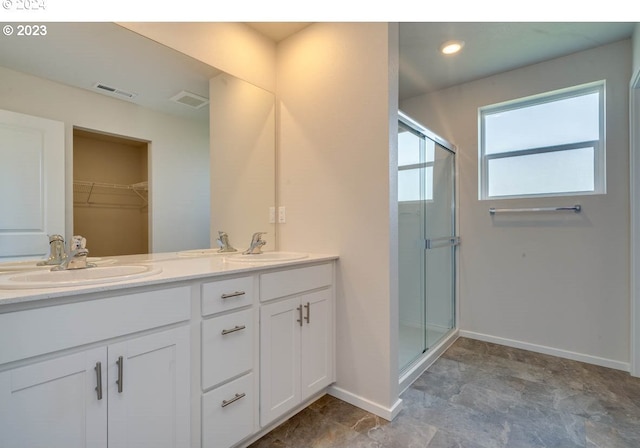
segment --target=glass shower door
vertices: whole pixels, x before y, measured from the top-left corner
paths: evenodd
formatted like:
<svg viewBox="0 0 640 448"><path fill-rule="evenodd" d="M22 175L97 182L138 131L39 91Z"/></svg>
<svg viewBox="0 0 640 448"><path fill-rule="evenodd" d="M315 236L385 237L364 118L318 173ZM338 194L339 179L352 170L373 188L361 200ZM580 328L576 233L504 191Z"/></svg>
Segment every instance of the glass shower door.
<svg viewBox="0 0 640 448"><path fill-rule="evenodd" d="M455 326L455 246L459 243L455 233L455 154L436 138L428 135L425 129L419 127L409 120L400 121L398 136L398 169L399 283L399 363L401 371L417 361Z"/></svg>
<svg viewBox="0 0 640 448"><path fill-rule="evenodd" d="M454 327L455 267L455 246L459 243L455 233L454 208L454 153L434 142L434 159L432 175L432 180L434 187L434 194L431 200L427 201L425 216L425 271L426 305L426 332L427 348L434 345Z"/></svg>
<svg viewBox="0 0 640 448"><path fill-rule="evenodd" d="M398 181L398 195L399 271L400 322L399 333L399 360L401 368L412 363L426 351L426 324L425 277L426 254L424 249L426 200L427 196L427 169L425 139L408 127L400 123L398 135L398 158L399 162Z"/></svg>

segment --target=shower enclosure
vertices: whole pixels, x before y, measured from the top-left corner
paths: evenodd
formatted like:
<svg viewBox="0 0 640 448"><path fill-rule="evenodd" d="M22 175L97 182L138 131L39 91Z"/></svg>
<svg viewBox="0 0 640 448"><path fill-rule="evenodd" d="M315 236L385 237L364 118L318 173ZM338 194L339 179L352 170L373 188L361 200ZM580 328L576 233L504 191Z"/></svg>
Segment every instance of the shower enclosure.
<svg viewBox="0 0 640 448"><path fill-rule="evenodd" d="M398 154L399 312L399 364L401 374L424 362L432 350L454 332L456 325L455 318L456 250L459 240L456 235L455 206L455 147L437 136L404 114L400 113L398 133Z"/></svg>

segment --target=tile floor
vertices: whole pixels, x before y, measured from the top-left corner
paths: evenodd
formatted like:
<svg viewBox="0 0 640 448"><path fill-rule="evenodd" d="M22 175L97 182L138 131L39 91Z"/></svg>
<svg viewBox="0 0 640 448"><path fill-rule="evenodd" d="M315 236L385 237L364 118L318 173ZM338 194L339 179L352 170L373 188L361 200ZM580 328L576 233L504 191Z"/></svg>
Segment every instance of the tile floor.
<svg viewBox="0 0 640 448"><path fill-rule="evenodd" d="M250 446L256 448L366 447L371 448L543 448L640 448L640 379L619 371L468 339L461 338L402 395L404 407L394 421L390 422L327 395L317 401Z"/></svg>

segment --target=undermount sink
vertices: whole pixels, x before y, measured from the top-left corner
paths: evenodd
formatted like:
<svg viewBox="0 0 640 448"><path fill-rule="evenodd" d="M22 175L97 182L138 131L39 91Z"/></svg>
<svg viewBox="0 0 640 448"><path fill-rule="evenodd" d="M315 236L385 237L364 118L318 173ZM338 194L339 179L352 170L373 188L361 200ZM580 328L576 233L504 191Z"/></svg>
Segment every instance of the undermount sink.
<svg viewBox="0 0 640 448"><path fill-rule="evenodd" d="M203 256L222 255L228 255L230 252L219 252L219 248L209 248L205 249L201 249L187 250L178 252L178 257L199 257Z"/></svg>
<svg viewBox="0 0 640 448"><path fill-rule="evenodd" d="M54 265L44 265L40 266L37 264L44 260L27 260L23 261L0 263L0 273L7 272L17 272L38 270L39 271L46 271L51 269ZM99 257L87 257L88 262L98 265L106 265L115 263L116 259L103 259Z"/></svg>
<svg viewBox="0 0 640 448"><path fill-rule="evenodd" d="M240 253L226 256L223 261L230 262L240 262L244 263L259 262L277 262L297 260L307 258L308 254L304 253L290 252L264 252L259 254L244 254Z"/></svg>
<svg viewBox="0 0 640 448"><path fill-rule="evenodd" d="M162 272L162 268L148 265L118 265L116 266L100 266L83 269L77 269L57 271L34 271L26 273L16 274L7 274L0 276L0 289L23 289L64 287L116 282L134 279L154 275Z"/></svg>

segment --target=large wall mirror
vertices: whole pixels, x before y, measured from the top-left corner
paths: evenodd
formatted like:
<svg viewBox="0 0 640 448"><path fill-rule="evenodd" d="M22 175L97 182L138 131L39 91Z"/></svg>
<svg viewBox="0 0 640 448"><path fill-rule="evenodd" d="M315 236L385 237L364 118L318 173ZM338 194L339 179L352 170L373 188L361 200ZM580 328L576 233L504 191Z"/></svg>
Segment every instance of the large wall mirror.
<svg viewBox="0 0 640 448"><path fill-rule="evenodd" d="M83 228L91 252L91 239L109 238L113 241L105 246L119 252L94 255L115 255L123 253L168 252L214 247L219 230L227 232L234 246L240 249L248 245L252 232L269 232L267 248L276 248L275 225L269 220L269 208L275 205L275 95L113 23L47 23L46 36L8 37L0 50L0 110L60 122L64 127L64 160L64 200L38 203L46 216L50 207L58 213L64 208L64 226L34 233L37 243L19 254L23 258L44 256L48 250L47 232L63 233L67 238L78 232L77 216L94 213L93 221L114 232L108 237L93 235L93 226ZM96 139L95 148L82 153L82 163L74 162L74 139L86 145L88 139ZM11 197L10 204L20 204L18 196L25 193L8 188L6 182L1 184L0 196ZM3 157L12 151L10 142L0 139ZM126 227L124 215L136 217L134 227ZM148 245L136 245L134 238L146 238ZM120 145L107 155L107 146Z"/></svg>

